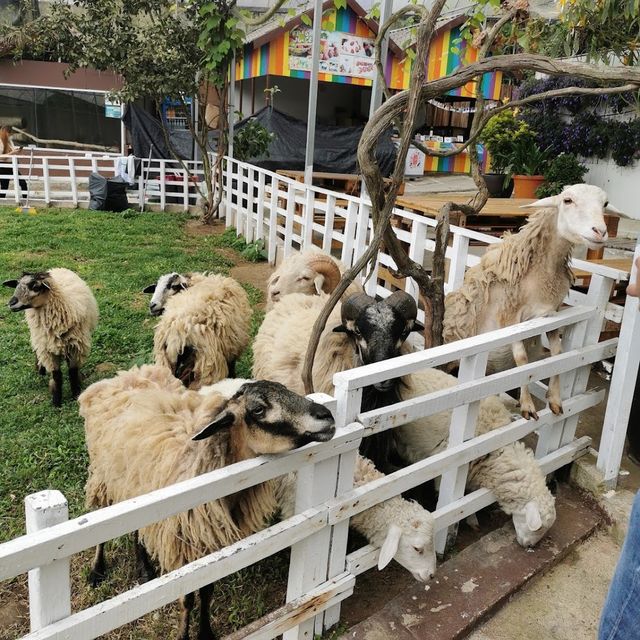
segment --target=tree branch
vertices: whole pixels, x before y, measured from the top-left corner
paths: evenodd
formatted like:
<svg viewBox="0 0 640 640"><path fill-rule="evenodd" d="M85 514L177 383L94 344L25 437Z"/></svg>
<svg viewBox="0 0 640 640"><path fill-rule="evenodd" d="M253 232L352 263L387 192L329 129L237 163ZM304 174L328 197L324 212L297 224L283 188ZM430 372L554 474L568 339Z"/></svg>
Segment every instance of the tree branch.
<svg viewBox="0 0 640 640"><path fill-rule="evenodd" d="M67 140L49 139L45 139L39 138L13 125L12 129L34 141L41 144L55 144L55 145L72 147L82 149L102 151L108 151L114 148L105 146L86 143L81 143Z"/></svg>

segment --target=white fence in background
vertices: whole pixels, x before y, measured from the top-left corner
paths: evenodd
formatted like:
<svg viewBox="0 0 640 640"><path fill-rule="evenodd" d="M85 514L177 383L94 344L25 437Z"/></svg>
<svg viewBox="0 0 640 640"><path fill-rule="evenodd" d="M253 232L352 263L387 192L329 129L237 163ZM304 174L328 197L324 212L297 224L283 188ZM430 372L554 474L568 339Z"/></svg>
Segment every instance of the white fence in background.
<svg viewBox="0 0 640 640"><path fill-rule="evenodd" d="M28 194L30 203L35 205L73 207L87 207L89 202L89 176L95 172L109 179L118 175L118 163L120 156L114 154L35 149L32 156L29 150L24 150L21 154L0 159L0 205L12 203L21 204L25 202ZM162 210L175 209L186 211L197 205L199 198L196 182L206 194L202 162L184 161L190 172L187 172L177 160L137 158L135 162L136 174L127 194L131 206Z"/></svg>
<svg viewBox="0 0 640 640"><path fill-rule="evenodd" d="M233 634L229 638L268 639L283 633L286 640L310 639L339 620L339 603L351 594L358 574L376 565L378 550L368 546L349 554L345 553L349 517L430 479L441 477L440 500L435 515L438 545L441 551L449 527L494 501L494 495L483 489L463 495L468 462L535 432L537 436L536 456L547 473L586 453L591 439L575 437L578 415L601 402L605 392L586 389L591 364L616 353L617 339L598 341L605 316L621 321L622 309L608 303L611 286L626 273L580 263L593 273L587 293L572 292L569 306L552 318L541 318L465 340L337 374L334 379L336 396L317 398L332 408L338 429L334 440L280 455L251 459L68 521L63 497L55 491L27 497L28 534L0 546L0 581L30 571L31 640L94 638L287 547L292 548L286 605ZM82 611L70 613L69 556L90 547L206 502L238 491L296 469L298 484L296 515L202 559ZM272 260L279 244L286 255L313 242L338 252L348 265L364 251L370 233L367 202L304 185L235 161L228 161L224 196L228 223L236 225L249 240L265 239ZM390 475L354 489L352 479L357 449L362 438L452 408L448 449ZM519 420L479 437L474 437L475 411L481 398L530 382L535 396L544 397L546 388L540 380L561 373L564 414L557 417L544 408L538 421ZM454 387L372 411L360 411L363 387L452 361L460 360L459 383ZM488 351L558 328L562 329L564 353L503 372L485 375ZM465 266L478 260L469 251L469 242L493 243L496 239L455 226L449 251L448 288L460 284ZM398 235L417 261L426 260L434 221L399 210ZM388 295L384 269L394 266L388 256L381 255L366 286L371 294ZM399 283L415 293L412 282Z"/></svg>

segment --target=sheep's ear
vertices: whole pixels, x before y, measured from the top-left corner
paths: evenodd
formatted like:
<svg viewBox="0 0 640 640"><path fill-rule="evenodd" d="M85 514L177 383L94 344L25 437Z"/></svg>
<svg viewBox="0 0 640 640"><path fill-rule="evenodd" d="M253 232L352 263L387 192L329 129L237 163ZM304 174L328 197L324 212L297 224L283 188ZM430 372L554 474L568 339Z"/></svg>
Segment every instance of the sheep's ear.
<svg viewBox="0 0 640 640"><path fill-rule="evenodd" d="M323 285L325 280L325 276L322 274L317 274L314 279L314 284L316 292L319 296L323 291Z"/></svg>
<svg viewBox="0 0 640 640"><path fill-rule="evenodd" d="M156 288L156 283L155 283L148 286L143 289L143 293L148 294L154 293Z"/></svg>
<svg viewBox="0 0 640 640"><path fill-rule="evenodd" d="M630 216L625 213L624 213L608 202L604 208L604 212L615 214L621 217L626 218L630 218Z"/></svg>
<svg viewBox="0 0 640 640"><path fill-rule="evenodd" d="M338 333L346 333L347 331L346 327L343 325L341 324L334 327L332 331Z"/></svg>
<svg viewBox="0 0 640 640"><path fill-rule="evenodd" d="M528 528L532 531L536 531L542 528L542 521L538 506L534 501L529 501L525 506L525 515L526 521Z"/></svg>
<svg viewBox="0 0 640 640"><path fill-rule="evenodd" d="M235 416L231 411L225 410L218 415L212 422L192 437L192 440L201 440L211 436L226 428L231 427L235 420Z"/></svg>
<svg viewBox="0 0 640 640"><path fill-rule="evenodd" d="M17 286L18 282L17 278L12 280L7 280L2 283L4 287L14 288Z"/></svg>
<svg viewBox="0 0 640 640"><path fill-rule="evenodd" d="M550 196L546 198L541 199L525 205L521 205L520 208L545 208L550 207L557 208L559 203L559 196Z"/></svg>
<svg viewBox="0 0 640 640"><path fill-rule="evenodd" d="M380 550L378 565L378 569L381 570L387 566L396 554L402 533L402 529L396 524L391 524L384 542Z"/></svg>

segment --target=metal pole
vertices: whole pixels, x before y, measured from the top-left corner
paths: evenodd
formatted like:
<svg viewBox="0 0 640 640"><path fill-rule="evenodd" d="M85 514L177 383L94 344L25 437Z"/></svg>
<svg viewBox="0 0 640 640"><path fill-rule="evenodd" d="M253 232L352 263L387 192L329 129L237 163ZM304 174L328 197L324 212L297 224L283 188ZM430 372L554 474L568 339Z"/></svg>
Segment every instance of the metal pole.
<svg viewBox="0 0 640 640"><path fill-rule="evenodd" d="M231 64L230 75L230 82L228 94L228 156L232 158L233 154L234 120L235 122L235 102L236 98L235 95L236 73L236 58L234 54Z"/></svg>
<svg viewBox="0 0 640 640"><path fill-rule="evenodd" d="M311 184L312 180L316 121L317 94L318 88L319 63L320 55L320 37L322 18L322 0L314 0L313 35L311 56L312 62L308 102L307 130L305 160L305 184Z"/></svg>
<svg viewBox="0 0 640 640"><path fill-rule="evenodd" d="M371 92L369 115L369 121L373 118L375 111L382 105L383 87L382 80L377 72L374 75ZM393 0L383 0L380 9L380 18L379 23L380 27L385 23L391 14L392 8ZM381 58L383 69L386 69L386 63L387 59L389 38L387 34L381 42ZM365 181L361 179L361 197L367 197Z"/></svg>

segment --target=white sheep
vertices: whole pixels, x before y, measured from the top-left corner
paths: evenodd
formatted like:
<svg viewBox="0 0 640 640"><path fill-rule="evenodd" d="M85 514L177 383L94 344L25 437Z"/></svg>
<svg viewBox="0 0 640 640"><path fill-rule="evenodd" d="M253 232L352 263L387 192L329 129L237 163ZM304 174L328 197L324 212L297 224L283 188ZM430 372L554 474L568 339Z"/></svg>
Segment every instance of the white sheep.
<svg viewBox="0 0 640 640"><path fill-rule="evenodd" d="M62 401L62 362L66 360L72 396L76 399L80 393L80 382L79 369L90 354L92 333L98 323L98 305L88 285L74 272L65 268L55 268L45 272L24 273L20 278L3 282L4 286L16 289L7 306L13 311L25 311L26 321L29 327L31 344L36 356L36 366L40 374L51 373L50 387L54 406L60 406Z"/></svg>
<svg viewBox="0 0 640 640"><path fill-rule="evenodd" d="M350 526L362 535L373 545L380 548L378 567L381 571L393 559L410 571L416 580L424 582L433 576L436 566L435 549L433 543L433 518L431 514L416 503L396 496L350 518ZM283 518L288 518L295 514L296 473L291 473L280 478L277 493L277 497ZM358 455L354 472L354 486L358 487L384 476L370 460ZM239 387L249 380L228 379L200 389L199 394L219 393L225 397L232 397Z"/></svg>
<svg viewBox="0 0 640 640"><path fill-rule="evenodd" d="M154 333L154 356L156 364L167 366L185 386L195 389L235 374L235 361L241 354L248 344L252 311L246 292L234 279L220 275L212 275L191 286L180 294L169 298Z"/></svg>
<svg viewBox="0 0 640 640"><path fill-rule="evenodd" d="M270 277L267 283L267 311L286 295L293 293L302 293L308 295L330 294L337 286L345 269L342 263L328 254L315 247L311 247L299 253L295 253L284 259ZM348 288L343 296L343 300L355 293L363 292L362 286L354 282Z"/></svg>
<svg viewBox="0 0 640 640"><path fill-rule="evenodd" d="M434 576L436 565L436 558L433 540L433 515L414 502L396 496L350 517L350 526L364 537L373 545L380 548L378 569L383 569L393 559L408 570L417 581L425 582ZM291 517L295 512L296 474L292 473L283 477L277 492L282 518ZM354 475L354 486L358 487L383 477L370 460L358 455Z"/></svg>
<svg viewBox="0 0 640 640"><path fill-rule="evenodd" d="M243 385L230 400L214 393L206 396L184 389L165 367L145 365L93 384L79 397L80 413L85 421L86 442L90 460L85 502L89 508L105 507L237 462L267 453L284 452L313 441L328 441L335 432L334 421L328 409L296 394L273 382L259 381ZM266 482L217 500L211 501L141 529L139 535L144 548L159 565L163 573L170 572L264 528L277 507L274 482ZM208 614L211 591L211 585L200 589L201 610L200 637L214 638ZM188 640L189 613L194 603L193 593L181 598L182 611L179 639ZM105 575L103 545L98 545L91 576L94 583Z"/></svg>
<svg viewBox="0 0 640 640"><path fill-rule="evenodd" d="M153 293L149 306L150 315L158 316L162 314L169 298L210 276L210 274L201 272L190 272L181 274L176 272L172 272L159 276L157 282L148 286L143 289L143 293Z"/></svg>
<svg viewBox="0 0 640 640"><path fill-rule="evenodd" d="M492 490L500 507L512 517L517 539L522 546L533 546L543 537L555 521L555 501L546 485L545 477L530 451L521 443L513 443L470 463L467 487L471 489L483 487ZM448 410L437 414L416 420L396 428L397 448L400 455L411 463L419 461L447 448L451 414ZM456 378L436 369L427 369L404 377L405 384L401 389L402 399L409 399L453 387L457 384ZM510 423L511 415L503 403L495 396L490 396L480 402L475 435L480 435Z"/></svg>
<svg viewBox="0 0 640 640"><path fill-rule="evenodd" d="M451 342L535 318L547 316L557 312L574 280L569 264L573 248L578 244L585 244L592 249L602 247L607 239L607 229L604 217L604 210L618 212L608 203L605 191L593 185L579 184L566 187L560 194L539 200L527 206L537 208L517 234L505 234L501 243L490 246L478 264L467 271L461 288L446 296L443 335L445 342ZM562 413L559 376L550 378L548 393L549 407L556 414ZM523 384L520 393L521 412L524 417L537 419L537 413L527 386ZM527 352L522 341L515 341L512 346L513 359L518 366L528 363ZM559 330L547 332L551 354L556 356L561 350Z"/></svg>

